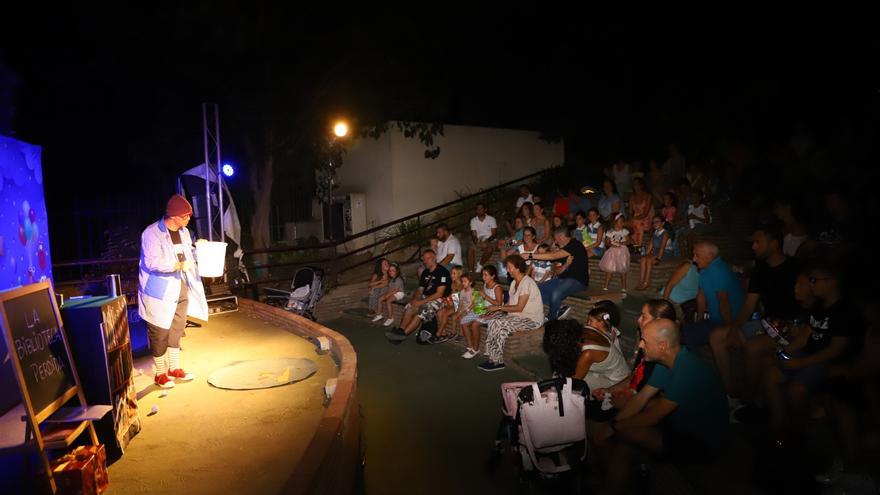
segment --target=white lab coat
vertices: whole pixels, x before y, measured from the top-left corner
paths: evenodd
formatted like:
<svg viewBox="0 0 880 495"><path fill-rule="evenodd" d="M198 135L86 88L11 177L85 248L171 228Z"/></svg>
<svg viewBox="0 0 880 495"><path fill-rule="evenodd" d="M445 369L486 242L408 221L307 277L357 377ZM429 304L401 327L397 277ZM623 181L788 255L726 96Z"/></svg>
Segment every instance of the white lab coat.
<svg viewBox="0 0 880 495"><path fill-rule="evenodd" d="M177 305L177 299L180 293L182 275L174 267L178 260L174 250L173 243L163 218L146 228L141 235L141 253L139 269L139 283L138 292L139 314L143 319L159 328L170 329ZM187 316L204 321L208 321L208 307L204 290L198 271L198 265L194 264L193 268L186 272L188 295L188 303ZM196 263L191 237L187 229L183 227L180 231L184 257Z"/></svg>

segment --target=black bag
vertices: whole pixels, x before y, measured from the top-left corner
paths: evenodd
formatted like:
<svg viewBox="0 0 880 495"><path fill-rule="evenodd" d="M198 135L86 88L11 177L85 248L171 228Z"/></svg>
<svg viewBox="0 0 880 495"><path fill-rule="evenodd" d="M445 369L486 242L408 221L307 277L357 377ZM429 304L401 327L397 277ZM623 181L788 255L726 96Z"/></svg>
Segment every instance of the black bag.
<svg viewBox="0 0 880 495"><path fill-rule="evenodd" d="M434 337L437 333L438 329L438 325L435 317L434 319L429 320L422 323L420 328L417 332L416 336L416 340L417 344L424 345L429 344L429 340Z"/></svg>

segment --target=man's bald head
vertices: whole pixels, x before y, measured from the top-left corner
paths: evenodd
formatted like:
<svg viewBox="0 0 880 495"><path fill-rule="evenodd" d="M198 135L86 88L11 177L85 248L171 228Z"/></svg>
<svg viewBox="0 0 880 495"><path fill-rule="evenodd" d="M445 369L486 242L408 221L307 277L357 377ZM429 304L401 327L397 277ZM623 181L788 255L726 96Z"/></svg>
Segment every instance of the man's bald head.
<svg viewBox="0 0 880 495"><path fill-rule="evenodd" d="M639 345L643 348L647 361L659 361L665 356L669 354L675 355L680 348L680 331L678 326L674 321L667 319L656 319L647 324L643 331L643 336Z"/></svg>
<svg viewBox="0 0 880 495"><path fill-rule="evenodd" d="M701 270L707 267L718 257L719 250L717 245L708 241L701 241L694 245L694 256L693 260Z"/></svg>

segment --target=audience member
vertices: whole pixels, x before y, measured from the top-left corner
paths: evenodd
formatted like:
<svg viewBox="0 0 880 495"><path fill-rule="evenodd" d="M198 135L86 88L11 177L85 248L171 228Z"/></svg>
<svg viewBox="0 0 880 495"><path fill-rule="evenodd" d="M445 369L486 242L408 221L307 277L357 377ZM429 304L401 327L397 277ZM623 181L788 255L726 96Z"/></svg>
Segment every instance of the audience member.
<svg viewBox="0 0 880 495"><path fill-rule="evenodd" d="M549 319L565 318L571 308L562 305L563 300L570 295L587 289L589 285L588 260L583 244L571 238L568 229L562 228L554 231L554 240L561 249L555 252L531 254L529 258L538 260L549 261L566 260L562 270L556 278L544 282L539 286L543 301L549 305Z"/></svg>
<svg viewBox="0 0 880 495"><path fill-rule="evenodd" d="M637 178L633 180L633 192L628 201L629 207L632 213L631 227L632 231L631 235L634 243L638 248L642 249L644 245L643 240L644 233L649 229L654 212L652 196L646 189L644 179Z"/></svg>
<svg viewBox="0 0 880 495"><path fill-rule="evenodd" d="M480 271L483 265L487 264L493 253L495 248L495 239L497 231L497 224L495 218L487 214L485 205L482 203L477 203L476 208L476 215L470 222L471 237L474 244L468 253L468 267L470 271L474 271L477 253L480 252L480 260L476 267L476 271ZM521 209L525 210L526 202Z"/></svg>
<svg viewBox="0 0 880 495"><path fill-rule="evenodd" d="M389 281L388 274L390 263L386 258L380 258L376 263L368 285L369 289L368 306L370 313L368 316L373 317L374 322L378 321L382 319L381 310L377 308L379 299L386 293Z"/></svg>
<svg viewBox="0 0 880 495"><path fill-rule="evenodd" d="M373 318L373 322L377 322L383 318L386 318L383 324L385 326L391 326L394 321L392 304L396 301L401 301L405 296L405 282L401 274L399 265L396 263L391 263L388 272L389 283L387 292L378 300L377 315ZM383 315L383 309L387 311Z"/></svg>
<svg viewBox="0 0 880 495"><path fill-rule="evenodd" d="M584 245L587 250L588 257L601 257L605 251L605 232L604 227L600 220L600 216L599 211L595 208L591 208L587 213L587 218L589 222L586 225L586 235L584 241Z"/></svg>
<svg viewBox="0 0 880 495"><path fill-rule="evenodd" d="M449 271L454 266L459 266L463 263L462 258L462 250L460 241L450 232L447 224L441 222L436 229L436 236L438 240L436 251L437 255L438 263Z"/></svg>
<svg viewBox="0 0 880 495"><path fill-rule="evenodd" d="M498 311L506 314L489 320L486 341L486 352L489 359L478 367L482 370L489 372L504 369L503 354L504 345L508 337L514 332L532 330L540 327L543 323L543 305L541 293L536 283L526 273L528 268L524 260L517 255L512 255L505 260L508 272L513 279L508 292L510 304L505 305L501 304L492 305L487 308L490 312Z"/></svg>
<svg viewBox="0 0 880 495"><path fill-rule="evenodd" d="M484 266L481 274L483 285L482 291L472 296L472 309L461 320L461 326L467 348L462 357L466 359L471 359L479 354L480 332L480 326L484 324L497 315L487 314L484 306L493 305L501 305L503 301L503 290L497 280L498 272L493 265Z"/></svg>
<svg viewBox="0 0 880 495"><path fill-rule="evenodd" d="M400 327L396 328L385 333L386 338L393 343L399 344L418 328L423 322L432 321L436 318L436 313L442 306L443 298L449 291L451 280L451 275L447 269L437 263L436 254L431 250L425 250L422 254L422 261L425 268L421 273L419 286L410 303L406 306Z"/></svg>
<svg viewBox="0 0 880 495"><path fill-rule="evenodd" d="M599 269L606 273L603 290L608 290L612 274L620 274L621 278L621 287L623 292L627 291L626 275L628 271L630 262L630 255L628 246L632 243L629 230L624 227L626 220L622 214L618 214L613 223L613 228L605 233L605 251L599 263Z"/></svg>
<svg viewBox="0 0 880 495"><path fill-rule="evenodd" d="M786 256L797 257L800 246L808 239L808 231L804 224L800 213L792 201L782 199L778 199L774 202L773 209L773 213L776 218L783 223L783 230L784 234L783 243L783 252Z"/></svg>
<svg viewBox="0 0 880 495"><path fill-rule="evenodd" d="M646 359L657 363L647 384L611 421L600 426L593 439L600 445L609 443L610 455L606 456L608 466L606 484L609 493L625 493L630 477L631 464L639 454L663 454L674 461L707 462L719 456L726 448L728 437L727 411L722 385L716 373L696 355L681 346L678 325L672 320L659 319L647 324L639 344L644 351Z"/></svg>
<svg viewBox="0 0 880 495"><path fill-rule="evenodd" d="M636 288L641 291L649 288L653 267L673 255L674 247L674 242L671 236L672 232L669 226L661 215L655 215L653 218L653 224L654 230L652 234L651 242L645 255L640 258L640 285Z"/></svg>
<svg viewBox="0 0 880 495"><path fill-rule="evenodd" d="M602 184L602 195L599 200L598 207L602 220L606 222L612 222L617 215L623 212L621 199L617 192L616 184L610 179L605 178Z"/></svg>
<svg viewBox="0 0 880 495"><path fill-rule="evenodd" d="M688 348L695 351L704 345L708 344L711 331L723 325L729 326L734 323L734 318L738 315L744 300L743 288L736 276L727 263L720 258L717 245L710 242L699 242L694 248L694 261L700 271L699 291L697 298L697 322L683 326L683 340Z"/></svg>
<svg viewBox="0 0 880 495"><path fill-rule="evenodd" d="M533 211L534 217L532 227L534 227L536 234L536 242L542 243L551 241L552 231L550 219L545 216L543 205L539 203L535 203L533 206Z"/></svg>
<svg viewBox="0 0 880 495"><path fill-rule="evenodd" d="M744 301L732 326L722 326L713 330L710 336L710 345L731 404L740 405L732 397L739 395L734 392L731 376L729 348L741 348L745 341L764 331L760 318L785 321L793 319L797 312L796 303L792 289L799 270L796 261L783 254L781 226L775 225L763 225L753 232L752 250L756 259L756 264L749 280L748 290Z"/></svg>
<svg viewBox="0 0 880 495"><path fill-rule="evenodd" d="M463 268L459 265L455 265L450 270L451 282L449 295L443 298L443 305L437 312L437 322L438 328L436 334L430 338L429 343L433 344L445 342L452 337L446 331L446 325L451 315L458 311L460 292L463 287L462 282Z"/></svg>

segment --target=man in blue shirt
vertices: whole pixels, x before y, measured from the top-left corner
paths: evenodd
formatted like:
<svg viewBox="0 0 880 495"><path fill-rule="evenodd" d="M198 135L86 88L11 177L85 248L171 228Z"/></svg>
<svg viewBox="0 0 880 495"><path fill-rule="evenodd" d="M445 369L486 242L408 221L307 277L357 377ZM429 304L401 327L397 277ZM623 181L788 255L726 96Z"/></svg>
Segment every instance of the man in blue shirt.
<svg viewBox="0 0 880 495"><path fill-rule="evenodd" d="M718 256L718 247L712 242L700 242L695 245L693 261L700 271L699 291L697 298L697 319L695 323L686 325L683 329L683 340L687 348L694 351L709 343L709 337L713 329L723 326L729 326L733 324L743 304L745 298L743 288L736 276L727 263ZM708 313L708 319L704 318L704 313Z"/></svg>
<svg viewBox="0 0 880 495"><path fill-rule="evenodd" d="M657 319L646 325L639 346L644 352L646 360L657 363L648 382L637 395L630 400L612 421L601 426L593 438L599 446L608 441L612 450L608 459L608 493L623 493L629 478L630 463L641 453L662 454L676 460L708 461L721 454L726 447L728 438L728 414L723 386L717 374L696 355L681 346L679 326L671 320Z"/></svg>

